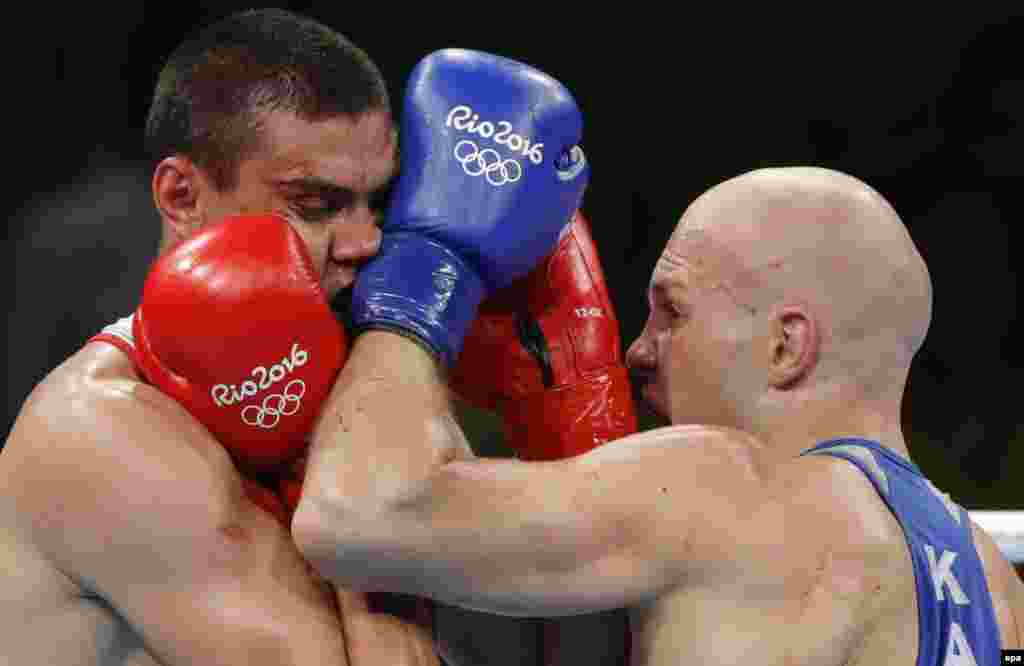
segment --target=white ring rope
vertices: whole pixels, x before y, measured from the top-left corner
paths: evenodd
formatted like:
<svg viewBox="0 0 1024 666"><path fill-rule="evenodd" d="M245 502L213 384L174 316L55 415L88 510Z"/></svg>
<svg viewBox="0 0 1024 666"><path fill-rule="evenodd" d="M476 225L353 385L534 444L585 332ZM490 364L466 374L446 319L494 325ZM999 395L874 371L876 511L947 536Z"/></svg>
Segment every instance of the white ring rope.
<svg viewBox="0 0 1024 666"><path fill-rule="evenodd" d="M972 519L991 536L997 545L1011 563L1018 564L1024 563L1024 511L992 510L968 511Z"/></svg>

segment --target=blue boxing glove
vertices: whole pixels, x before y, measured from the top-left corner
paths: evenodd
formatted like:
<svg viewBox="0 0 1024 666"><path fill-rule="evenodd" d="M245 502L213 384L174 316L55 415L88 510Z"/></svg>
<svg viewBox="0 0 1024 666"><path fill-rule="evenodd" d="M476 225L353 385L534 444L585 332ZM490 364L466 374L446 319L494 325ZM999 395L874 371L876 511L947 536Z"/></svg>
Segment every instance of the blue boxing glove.
<svg viewBox="0 0 1024 666"><path fill-rule="evenodd" d="M530 271L555 248L560 233L579 206L588 177L588 166L579 144L582 131L581 114L570 92L552 77L521 63L477 51L449 49L430 53L414 68L407 86L400 127L401 170L386 211L380 252L361 269L353 291L352 319L357 331L380 327L411 335L426 344L446 365L453 365L482 299Z"/></svg>

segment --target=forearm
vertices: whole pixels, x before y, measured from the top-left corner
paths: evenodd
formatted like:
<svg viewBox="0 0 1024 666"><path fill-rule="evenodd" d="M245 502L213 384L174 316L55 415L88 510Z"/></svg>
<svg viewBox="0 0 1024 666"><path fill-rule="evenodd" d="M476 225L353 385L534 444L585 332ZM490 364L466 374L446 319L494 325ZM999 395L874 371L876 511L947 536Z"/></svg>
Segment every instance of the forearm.
<svg viewBox="0 0 1024 666"><path fill-rule="evenodd" d="M370 331L357 338L349 358L336 383L313 434L302 500L298 509L296 525L313 531L318 541L348 542L360 520L393 515L417 500L444 466L452 460L471 458L473 454L453 416L441 370L435 358L416 343L401 336L383 331ZM300 545L308 539L298 538Z"/></svg>

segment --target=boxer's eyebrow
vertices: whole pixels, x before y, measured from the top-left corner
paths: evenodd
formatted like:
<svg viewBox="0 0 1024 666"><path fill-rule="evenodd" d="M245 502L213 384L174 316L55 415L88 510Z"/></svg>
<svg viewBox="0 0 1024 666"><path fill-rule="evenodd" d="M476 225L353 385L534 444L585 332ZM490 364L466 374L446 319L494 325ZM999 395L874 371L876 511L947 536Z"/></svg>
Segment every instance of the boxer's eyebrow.
<svg viewBox="0 0 1024 666"><path fill-rule="evenodd" d="M670 296L670 292L682 293L685 294L686 290L686 284L677 278L661 278L651 283L648 295L648 306L653 308L656 303L665 303L673 300Z"/></svg>
<svg viewBox="0 0 1024 666"><path fill-rule="evenodd" d="M678 275L660 277L651 283L650 287L652 294L659 296L667 296L670 291L680 291L686 293L688 286L685 279Z"/></svg>
<svg viewBox="0 0 1024 666"><path fill-rule="evenodd" d="M299 189L314 193L336 196L354 196L354 192L351 188L342 186L328 180L317 177L310 176L276 181L277 184L285 187Z"/></svg>
<svg viewBox="0 0 1024 666"><path fill-rule="evenodd" d="M300 191L304 194L316 194L337 201L353 201L357 195L351 188L339 185L331 181L317 177L310 176L291 179L275 181L277 185ZM372 201L381 199L389 193L394 181L394 175L368 193Z"/></svg>

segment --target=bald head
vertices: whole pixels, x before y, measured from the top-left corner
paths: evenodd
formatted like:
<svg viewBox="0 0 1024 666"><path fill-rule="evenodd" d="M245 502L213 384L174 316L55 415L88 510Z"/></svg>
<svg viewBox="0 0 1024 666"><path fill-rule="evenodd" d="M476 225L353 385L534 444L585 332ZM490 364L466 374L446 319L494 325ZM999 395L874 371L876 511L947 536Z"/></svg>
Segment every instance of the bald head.
<svg viewBox="0 0 1024 666"><path fill-rule="evenodd" d="M739 304L753 312L793 305L802 307L815 319L820 340L817 374L819 379L838 374L869 384L890 382L894 371L905 372L924 339L931 317L931 285L926 266L897 213L878 192L849 175L821 168L793 167L754 170L719 184L701 195L685 212L667 245L664 263L671 263L673 256L688 264L709 264L708 272L717 276Z"/></svg>

